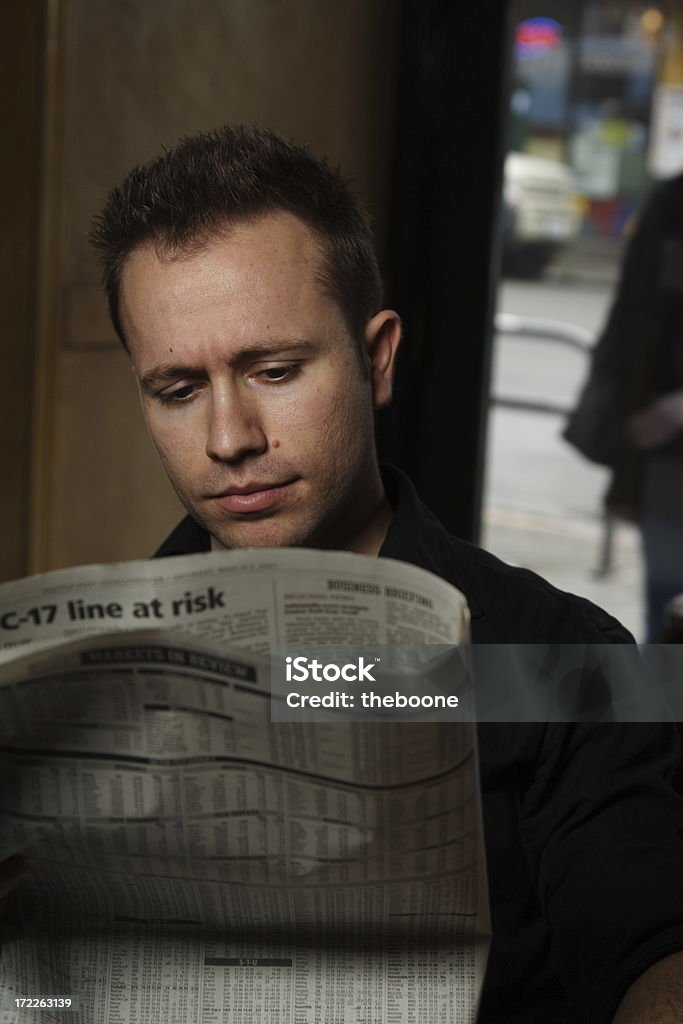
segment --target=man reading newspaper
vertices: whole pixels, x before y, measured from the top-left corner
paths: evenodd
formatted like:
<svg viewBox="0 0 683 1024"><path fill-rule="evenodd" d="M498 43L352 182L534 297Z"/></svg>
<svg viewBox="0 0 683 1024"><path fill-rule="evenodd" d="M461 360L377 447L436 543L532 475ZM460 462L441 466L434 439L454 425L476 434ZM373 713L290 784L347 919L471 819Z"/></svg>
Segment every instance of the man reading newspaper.
<svg viewBox="0 0 683 1024"><path fill-rule="evenodd" d="M259 128L228 128L186 139L146 166L135 168L110 196L93 232L115 328L129 353L148 427L162 462L188 514L156 552L159 557L225 548L291 546L345 550L410 562L443 577L464 593L470 606L473 643L622 643L631 639L613 618L582 599L561 593L532 573L509 566L448 534L420 502L409 480L394 469L378 467L373 430L373 410L388 404L401 327L398 315L382 306L380 280L366 215L337 172L305 151ZM478 728L493 937L480 1020L484 1022L674 1022L683 1019L683 912L681 809L667 781L678 757L675 740L664 725L486 724ZM15 859L3 868L5 893L19 882L22 866Z"/></svg>

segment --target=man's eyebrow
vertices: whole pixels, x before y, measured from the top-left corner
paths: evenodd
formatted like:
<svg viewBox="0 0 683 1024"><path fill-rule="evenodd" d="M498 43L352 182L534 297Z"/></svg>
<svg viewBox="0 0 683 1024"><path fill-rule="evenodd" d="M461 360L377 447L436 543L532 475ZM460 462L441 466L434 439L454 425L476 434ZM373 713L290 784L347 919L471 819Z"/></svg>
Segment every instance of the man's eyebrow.
<svg viewBox="0 0 683 1024"><path fill-rule="evenodd" d="M315 341L307 339L280 339L273 341L251 346L237 352L230 362L234 363L247 362L255 358L272 357L287 353L307 354L318 350L319 346Z"/></svg>
<svg viewBox="0 0 683 1024"><path fill-rule="evenodd" d="M271 358L285 354L304 355L317 351L319 346L312 340L283 339L278 341L254 345L240 350L228 361L234 365L244 364L260 358ZM199 377L205 373L205 369L199 365L172 363L161 363L138 377L140 387L145 391L149 392L174 380L184 377Z"/></svg>
<svg viewBox="0 0 683 1024"><path fill-rule="evenodd" d="M161 364L141 375L138 379L140 387L145 391L149 392L172 381L187 376L192 377L196 377L200 375L202 371L198 366L193 366L186 364Z"/></svg>

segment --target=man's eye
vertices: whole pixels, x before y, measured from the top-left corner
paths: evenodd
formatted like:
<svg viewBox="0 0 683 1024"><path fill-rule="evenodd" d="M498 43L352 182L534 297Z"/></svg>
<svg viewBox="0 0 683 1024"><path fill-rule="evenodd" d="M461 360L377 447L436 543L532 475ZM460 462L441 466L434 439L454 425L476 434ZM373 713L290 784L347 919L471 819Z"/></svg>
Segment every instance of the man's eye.
<svg viewBox="0 0 683 1024"><path fill-rule="evenodd" d="M297 364L270 367L258 372L256 376L267 382L277 383L281 383L291 379L298 374L300 368Z"/></svg>
<svg viewBox="0 0 683 1024"><path fill-rule="evenodd" d="M188 384L172 390L161 392L157 396L162 403L169 404L176 402L185 402L193 396L196 390L196 384Z"/></svg>

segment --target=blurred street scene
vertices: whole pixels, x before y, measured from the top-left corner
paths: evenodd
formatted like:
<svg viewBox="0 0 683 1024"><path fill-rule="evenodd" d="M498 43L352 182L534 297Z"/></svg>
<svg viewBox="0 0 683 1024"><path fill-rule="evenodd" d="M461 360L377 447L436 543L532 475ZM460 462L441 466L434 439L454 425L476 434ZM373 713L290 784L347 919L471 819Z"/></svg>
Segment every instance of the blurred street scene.
<svg viewBox="0 0 683 1024"><path fill-rule="evenodd" d="M510 77L501 227L502 269L497 298L497 327L493 352L485 473L482 543L504 559L532 568L562 588L586 596L615 614L641 640L644 630L640 533L633 523L606 517L602 506L611 471L584 458L561 437L566 415L573 408L590 363L590 347L602 330L619 277L622 258L653 188L683 169L683 5L676 0L601 2L597 0L515 0L513 7L513 57ZM551 321L544 337L542 321ZM509 331L510 317L519 318Z"/></svg>
<svg viewBox="0 0 683 1024"><path fill-rule="evenodd" d="M482 544L506 560L534 569L559 587L587 597L616 615L637 637L642 634L641 564L638 533L631 524L619 522L614 525L610 565L599 574L606 529L601 500L608 482L608 469L587 462L562 439L563 415L496 405L496 398L545 403L569 410L588 366L585 353L549 338L499 334L495 345L489 426ZM604 320L612 291L605 283L502 282L498 302L499 310L522 317L557 320L597 332Z"/></svg>

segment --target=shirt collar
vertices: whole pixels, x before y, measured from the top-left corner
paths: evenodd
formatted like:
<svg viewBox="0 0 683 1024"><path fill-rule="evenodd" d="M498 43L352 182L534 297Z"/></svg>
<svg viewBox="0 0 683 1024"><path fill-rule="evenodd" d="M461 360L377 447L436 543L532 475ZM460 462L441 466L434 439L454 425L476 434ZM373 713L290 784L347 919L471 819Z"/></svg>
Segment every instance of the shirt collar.
<svg viewBox="0 0 683 1024"><path fill-rule="evenodd" d="M410 479L399 468L384 464L381 468L385 492L394 512L385 540L379 552L379 557L392 558L424 568L451 583L465 594L473 618L483 614L476 594L477 584L468 568L468 553L475 550L471 544L451 536L428 508L422 503Z"/></svg>

